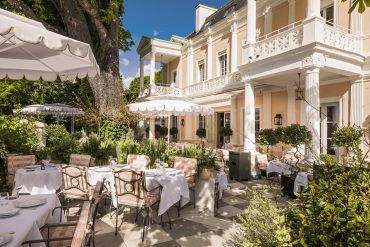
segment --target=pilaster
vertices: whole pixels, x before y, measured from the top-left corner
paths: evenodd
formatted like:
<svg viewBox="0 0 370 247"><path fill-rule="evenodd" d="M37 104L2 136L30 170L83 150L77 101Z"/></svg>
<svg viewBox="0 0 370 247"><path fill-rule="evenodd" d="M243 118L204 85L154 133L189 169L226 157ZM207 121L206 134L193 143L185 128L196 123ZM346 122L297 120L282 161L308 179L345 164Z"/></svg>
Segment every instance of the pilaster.
<svg viewBox="0 0 370 247"><path fill-rule="evenodd" d="M256 149L255 142L255 104L254 89L254 85L253 81L249 80L248 80L245 85L245 107L244 128L244 151L254 153Z"/></svg>
<svg viewBox="0 0 370 247"><path fill-rule="evenodd" d="M351 88L350 109L350 121L351 125L355 125L361 127L362 127L363 117L363 78L360 77L352 81L351 82Z"/></svg>
<svg viewBox="0 0 370 247"><path fill-rule="evenodd" d="M272 128L272 124L271 107L271 91L269 90L267 91L263 91L263 98L262 115L262 127L263 129L267 129Z"/></svg>
<svg viewBox="0 0 370 247"><path fill-rule="evenodd" d="M235 22L234 21L230 28L231 36L231 73L233 73L237 71L237 46L238 42L237 29L237 23Z"/></svg>
<svg viewBox="0 0 370 247"><path fill-rule="evenodd" d="M212 71L213 65L213 51L212 47L213 45L213 41L211 36L209 36L207 40L207 80L209 80L213 78L213 69Z"/></svg>
<svg viewBox="0 0 370 247"><path fill-rule="evenodd" d="M296 123L296 96L295 92L296 92L294 87L291 87L287 89L288 95L288 116L287 121L288 125L290 125Z"/></svg>

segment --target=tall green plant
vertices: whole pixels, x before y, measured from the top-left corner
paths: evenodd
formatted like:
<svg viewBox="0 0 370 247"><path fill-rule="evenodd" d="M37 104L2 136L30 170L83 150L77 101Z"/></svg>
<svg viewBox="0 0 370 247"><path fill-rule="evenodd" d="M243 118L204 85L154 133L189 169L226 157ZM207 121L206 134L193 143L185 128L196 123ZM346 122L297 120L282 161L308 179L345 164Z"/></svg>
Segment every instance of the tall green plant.
<svg viewBox="0 0 370 247"><path fill-rule="evenodd" d="M339 128L333 132L332 137L332 141L338 146L347 148L346 149L346 154L347 156L350 151L357 151L358 153L359 149L358 148L361 142L361 138L363 137L363 131L361 128L353 126L346 126Z"/></svg>
<svg viewBox="0 0 370 247"><path fill-rule="evenodd" d="M277 144L280 140L279 135L275 130L271 129L263 129L259 131L256 136L256 142L267 147L267 153L269 153L269 147Z"/></svg>
<svg viewBox="0 0 370 247"><path fill-rule="evenodd" d="M132 138L124 138L126 139L121 139L117 144L116 152L117 154L118 161L121 163L126 163L127 159L127 156L130 154L139 154L140 150L141 150L140 146L141 145Z"/></svg>

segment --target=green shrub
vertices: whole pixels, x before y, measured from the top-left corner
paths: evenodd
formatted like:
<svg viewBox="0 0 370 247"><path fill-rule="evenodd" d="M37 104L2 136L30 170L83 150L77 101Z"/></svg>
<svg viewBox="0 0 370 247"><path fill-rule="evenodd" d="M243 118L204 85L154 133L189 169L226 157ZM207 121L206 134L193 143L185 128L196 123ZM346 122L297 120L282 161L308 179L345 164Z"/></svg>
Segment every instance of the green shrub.
<svg viewBox="0 0 370 247"><path fill-rule="evenodd" d="M29 123L21 123L20 118L11 116L0 116L0 139L6 147L7 151L10 153L17 153L30 154L33 146L35 146L38 141L36 132L33 124Z"/></svg>
<svg viewBox="0 0 370 247"><path fill-rule="evenodd" d="M103 140L97 135L93 133L82 141L81 145L81 149L82 153L88 154L95 158L95 163L98 165L102 165L107 164L108 160L110 156L116 156L116 151L115 142L111 140Z"/></svg>
<svg viewBox="0 0 370 247"><path fill-rule="evenodd" d="M64 125L53 124L48 126L47 125L45 132L46 140L46 144L48 147L52 147L58 144L63 138L70 135Z"/></svg>
<svg viewBox="0 0 370 247"><path fill-rule="evenodd" d="M225 246L238 247L273 247L292 246L292 241L290 235L290 229L287 227L284 212L284 210L277 207L276 204L265 196L262 191L248 190L250 201L248 206L238 217L241 223L238 230L227 242Z"/></svg>
<svg viewBox="0 0 370 247"><path fill-rule="evenodd" d="M332 140L334 144L340 147L345 147L347 151L347 155L351 148L352 147L357 147L359 146L361 142L361 138L363 137L363 131L361 128L353 126L346 126L339 128L333 132L332 136Z"/></svg>
<svg viewBox="0 0 370 247"><path fill-rule="evenodd" d="M256 142L260 144L261 145L267 146L267 153L269 150L269 146L277 145L276 144L280 141L278 133L272 129L263 129L259 131L256 136Z"/></svg>
<svg viewBox="0 0 370 247"><path fill-rule="evenodd" d="M116 152L117 154L118 162L121 163L126 163L128 154L139 154L140 150L141 150L140 146L141 145L132 138L128 138L124 139L121 139L117 144Z"/></svg>
<svg viewBox="0 0 370 247"><path fill-rule="evenodd" d="M128 130L127 126L123 123L119 121L109 120L111 119L105 119L100 129L100 135L103 140L109 140L118 141L126 134Z"/></svg>
<svg viewBox="0 0 370 247"><path fill-rule="evenodd" d="M204 128L198 128L196 132L196 135L201 139L206 138L206 129Z"/></svg>
<svg viewBox="0 0 370 247"><path fill-rule="evenodd" d="M80 153L80 151L78 147L78 143L76 139L71 135L67 135L63 137L62 138L59 143L55 144L52 149L51 153L51 157L56 160L64 163L68 163L70 155L74 153Z"/></svg>
<svg viewBox="0 0 370 247"><path fill-rule="evenodd" d="M156 159L163 159L167 149L167 142L163 139L159 138L161 139L155 140L144 140L141 145L139 153L142 154L147 155L150 159L151 165L153 165L154 164Z"/></svg>
<svg viewBox="0 0 370 247"><path fill-rule="evenodd" d="M167 135L168 133L168 128L166 126L162 126L160 127L158 132L161 137L162 135L162 137Z"/></svg>
<svg viewBox="0 0 370 247"><path fill-rule="evenodd" d="M362 158L358 157L353 164L351 168L345 167L330 156L322 156L323 164L319 165L320 173L315 172L315 178L308 187L307 191L297 195L298 197L292 205L288 217L293 239L297 245L302 246L369 246L370 216L370 202L369 198L370 186L370 173L361 162Z"/></svg>
<svg viewBox="0 0 370 247"><path fill-rule="evenodd" d="M219 131L219 133L221 136L228 137L232 135L233 135L233 130L229 127L221 127Z"/></svg>

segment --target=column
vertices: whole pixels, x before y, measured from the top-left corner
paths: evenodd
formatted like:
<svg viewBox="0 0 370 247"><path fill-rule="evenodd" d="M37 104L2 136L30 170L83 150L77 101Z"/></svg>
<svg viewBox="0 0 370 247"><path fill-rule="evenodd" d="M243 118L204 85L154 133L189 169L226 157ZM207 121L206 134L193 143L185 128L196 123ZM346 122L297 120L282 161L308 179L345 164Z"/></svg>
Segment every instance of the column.
<svg viewBox="0 0 370 247"><path fill-rule="evenodd" d="M240 134L239 129L237 129L237 97L235 96L231 96L231 103L230 120L230 127L233 131L233 135L231 137L231 144L237 144L237 136L241 135Z"/></svg>
<svg viewBox="0 0 370 247"><path fill-rule="evenodd" d="M150 140L155 139L155 119L153 118L152 117L149 121L149 138Z"/></svg>
<svg viewBox="0 0 370 247"><path fill-rule="evenodd" d="M256 0L248 0L247 11L247 35L246 39L247 47L247 61L253 60L254 58L254 50L252 45L256 42Z"/></svg>
<svg viewBox="0 0 370 247"><path fill-rule="evenodd" d="M142 58L140 58L140 88L139 95L141 96L143 95L144 87L144 59Z"/></svg>
<svg viewBox="0 0 370 247"><path fill-rule="evenodd" d="M264 14L264 33L265 35L271 33L272 31L272 7L270 6L266 6Z"/></svg>
<svg viewBox="0 0 370 247"><path fill-rule="evenodd" d="M190 47L188 49L188 73L187 77L188 81L187 85L190 85L194 83L194 79L193 66L193 49L194 48Z"/></svg>
<svg viewBox="0 0 370 247"><path fill-rule="evenodd" d="M235 22L234 21L230 28L231 36L231 73L233 73L237 71L237 46L238 42L237 29L237 23Z"/></svg>
<svg viewBox="0 0 370 247"><path fill-rule="evenodd" d="M289 16L288 20L289 24L291 24L295 23L295 8L296 0L289 0Z"/></svg>
<svg viewBox="0 0 370 247"><path fill-rule="evenodd" d="M296 89L293 87L289 88L288 89L288 109L287 124L290 125L296 123Z"/></svg>
<svg viewBox="0 0 370 247"><path fill-rule="evenodd" d="M213 78L213 59L212 61L213 55L213 51L212 47L213 45L213 41L211 36L209 36L207 40L207 78L205 79L209 80Z"/></svg>
<svg viewBox="0 0 370 247"><path fill-rule="evenodd" d="M355 125L361 127L362 125L363 102L363 78L359 78L351 82L351 86L350 111L350 123L351 125Z"/></svg>
<svg viewBox="0 0 370 247"><path fill-rule="evenodd" d="M244 127L244 151L246 152L250 152L254 153L255 151L255 113L254 90L254 86L252 81L247 81L245 87L245 106Z"/></svg>
<svg viewBox="0 0 370 247"><path fill-rule="evenodd" d="M150 67L150 85L155 87L155 53L153 50L151 54Z"/></svg>
<svg viewBox="0 0 370 247"><path fill-rule="evenodd" d="M263 96L262 117L262 127L263 129L267 129L272 128L271 103L271 91L269 90L263 92Z"/></svg>
<svg viewBox="0 0 370 247"><path fill-rule="evenodd" d="M192 140L194 130L193 129L193 119L191 115L190 116L186 116L185 119L185 126L184 124L185 132L185 140Z"/></svg>
<svg viewBox="0 0 370 247"><path fill-rule="evenodd" d="M309 19L315 17L321 17L320 12L320 0L308 0L307 3L307 19Z"/></svg>
<svg viewBox="0 0 370 247"><path fill-rule="evenodd" d="M306 120L305 124L312 133L312 141L311 146L312 144L311 157L314 158L318 158L320 153L320 107L319 84L319 77L320 69L317 67L311 67L306 70L305 93L306 102L305 105L305 116L306 114L305 120Z"/></svg>

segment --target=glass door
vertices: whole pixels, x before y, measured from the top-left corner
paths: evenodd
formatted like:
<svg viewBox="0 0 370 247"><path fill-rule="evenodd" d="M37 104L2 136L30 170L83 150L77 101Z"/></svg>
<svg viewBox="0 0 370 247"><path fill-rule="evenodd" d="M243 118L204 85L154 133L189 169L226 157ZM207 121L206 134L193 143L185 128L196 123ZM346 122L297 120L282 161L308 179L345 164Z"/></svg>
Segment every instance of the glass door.
<svg viewBox="0 0 370 247"><path fill-rule="evenodd" d="M230 120L231 122L230 112L220 112L222 113L217 113L217 121L218 119L217 126L217 131L218 141L217 146L221 148L224 145L222 144L226 144L230 142L230 137L224 137L219 134L219 130L223 127L230 127Z"/></svg>
<svg viewBox="0 0 370 247"><path fill-rule="evenodd" d="M332 135L334 131L338 128L340 120L339 117L339 103L329 103L325 104L321 104L321 117L322 121L321 126L321 139L322 153L327 154L333 155L337 155L336 150L338 149L337 148L332 141Z"/></svg>

